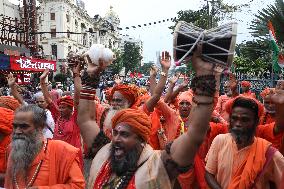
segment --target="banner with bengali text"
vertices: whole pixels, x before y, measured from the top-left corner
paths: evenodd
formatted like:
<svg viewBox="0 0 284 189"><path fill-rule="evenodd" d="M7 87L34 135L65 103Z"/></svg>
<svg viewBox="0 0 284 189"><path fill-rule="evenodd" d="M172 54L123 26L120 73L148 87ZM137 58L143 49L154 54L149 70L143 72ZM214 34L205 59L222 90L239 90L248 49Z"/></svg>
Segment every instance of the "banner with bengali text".
<svg viewBox="0 0 284 189"><path fill-rule="evenodd" d="M47 60L41 59L30 58L17 56L10 56L10 60L11 70L27 71L40 72L44 71L47 67L48 68L53 71L56 71L56 61Z"/></svg>

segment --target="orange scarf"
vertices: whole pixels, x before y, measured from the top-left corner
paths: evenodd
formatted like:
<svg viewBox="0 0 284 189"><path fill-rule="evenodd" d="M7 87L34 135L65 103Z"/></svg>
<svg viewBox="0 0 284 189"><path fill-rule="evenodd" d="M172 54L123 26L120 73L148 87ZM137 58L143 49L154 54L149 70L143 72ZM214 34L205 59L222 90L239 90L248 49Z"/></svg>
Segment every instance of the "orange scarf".
<svg viewBox="0 0 284 189"><path fill-rule="evenodd" d="M159 140L158 135L158 130L162 128L162 126L160 120L160 113L155 109L151 115L152 126L151 131L149 142L152 147L156 150L160 150L161 149Z"/></svg>
<svg viewBox="0 0 284 189"><path fill-rule="evenodd" d="M269 142L265 140L260 138L256 138L254 142L251 146L251 148L247 158L245 160L238 168L236 172L232 178L230 183L228 187L228 189L248 189L252 187L257 176L262 170L265 164L266 160L266 152L270 144Z"/></svg>
<svg viewBox="0 0 284 189"><path fill-rule="evenodd" d="M109 180L112 174L111 167L109 159L108 161L106 161L98 174L98 175L95 181L93 189L102 189L102 188ZM126 189L135 189L135 176L133 176L130 181Z"/></svg>

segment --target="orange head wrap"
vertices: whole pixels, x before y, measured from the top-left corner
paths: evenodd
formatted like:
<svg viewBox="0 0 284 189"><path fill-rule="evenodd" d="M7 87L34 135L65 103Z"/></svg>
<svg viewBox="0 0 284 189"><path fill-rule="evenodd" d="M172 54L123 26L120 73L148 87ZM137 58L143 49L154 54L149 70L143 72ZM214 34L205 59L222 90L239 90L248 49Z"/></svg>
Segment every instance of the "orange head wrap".
<svg viewBox="0 0 284 189"><path fill-rule="evenodd" d="M265 88L260 94L260 95L262 98L263 100L269 93L270 95L270 91L273 90L275 90L270 88Z"/></svg>
<svg viewBox="0 0 284 189"><path fill-rule="evenodd" d="M250 97L242 96L238 96L235 98L231 99L226 102L225 107L227 113L231 114L232 112L233 107L237 99L242 98L253 101L254 102L257 104L258 114L259 119L263 114L264 112L264 107L262 103L260 103L257 99Z"/></svg>
<svg viewBox="0 0 284 189"><path fill-rule="evenodd" d="M65 97L60 97L62 98L58 99L57 104L60 105L62 104L63 106L63 104L66 105L73 107L74 105L73 98L70 96L63 96Z"/></svg>
<svg viewBox="0 0 284 189"><path fill-rule="evenodd" d="M6 106L8 108L14 111L20 106L20 104L15 98L8 96L1 96L0 99L0 104L2 104Z"/></svg>
<svg viewBox="0 0 284 189"><path fill-rule="evenodd" d="M3 134L8 135L12 133L13 126L12 125L14 117L14 111L12 111L12 110L0 107L0 115L1 113L0 122L0 133L5 133Z"/></svg>
<svg viewBox="0 0 284 189"><path fill-rule="evenodd" d="M186 92L182 92L178 97L178 104L183 101L186 101L190 103L191 105L192 103L193 93L192 95L191 91L184 91Z"/></svg>
<svg viewBox="0 0 284 189"><path fill-rule="evenodd" d="M130 107L132 107L136 102L138 98L138 90L139 88L137 86L133 85L119 84L121 85L118 85L114 87L113 88L111 92L111 96L110 100L111 99L113 98L113 94L117 91L121 93L130 103Z"/></svg>
<svg viewBox="0 0 284 189"><path fill-rule="evenodd" d="M148 94L148 93L147 89L142 87L143 88L139 88L139 95L143 95Z"/></svg>
<svg viewBox="0 0 284 189"><path fill-rule="evenodd" d="M251 83L247 81L242 81L241 84L242 87L251 87Z"/></svg>
<svg viewBox="0 0 284 189"><path fill-rule="evenodd" d="M112 120L112 127L115 128L118 124L122 123L126 124L131 127L136 134L140 136L146 141L148 141L150 135L151 129L151 122L149 116L144 113L143 111L136 109L124 109L116 113Z"/></svg>
<svg viewBox="0 0 284 189"><path fill-rule="evenodd" d="M112 88L109 88L105 89L105 97L107 101L110 101L111 99L111 94Z"/></svg>
<svg viewBox="0 0 284 189"><path fill-rule="evenodd" d="M138 98L135 104L133 105L136 107L142 106L141 105L141 103L144 102L145 103L150 97L150 95L146 94L143 95L138 97Z"/></svg>

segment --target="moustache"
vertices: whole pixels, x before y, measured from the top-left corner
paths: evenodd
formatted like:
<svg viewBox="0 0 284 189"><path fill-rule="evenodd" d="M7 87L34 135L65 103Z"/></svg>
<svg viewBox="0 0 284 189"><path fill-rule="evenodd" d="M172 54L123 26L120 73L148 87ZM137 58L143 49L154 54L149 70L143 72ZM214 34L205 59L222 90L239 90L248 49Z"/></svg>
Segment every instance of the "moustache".
<svg viewBox="0 0 284 189"><path fill-rule="evenodd" d="M124 150L125 149L123 145L119 144L113 144L112 147L114 149L121 148L119 149Z"/></svg>
<svg viewBox="0 0 284 189"><path fill-rule="evenodd" d="M23 134L13 134L12 139L13 140L28 140L29 138L29 137Z"/></svg>

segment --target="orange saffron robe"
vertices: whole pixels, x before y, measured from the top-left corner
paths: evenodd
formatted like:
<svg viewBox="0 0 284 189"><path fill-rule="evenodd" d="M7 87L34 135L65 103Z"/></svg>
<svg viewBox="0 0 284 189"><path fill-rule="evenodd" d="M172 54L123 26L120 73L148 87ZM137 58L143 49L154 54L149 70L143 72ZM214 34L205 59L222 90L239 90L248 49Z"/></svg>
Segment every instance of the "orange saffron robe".
<svg viewBox="0 0 284 189"><path fill-rule="evenodd" d="M256 181L256 188L262 188L264 189L268 187L269 181L273 181L278 187L282 176L282 171L284 167L284 159L280 152L276 151L273 155L271 160L264 174L256 180L258 174L262 171L266 161L266 153L271 143L261 138L255 137L253 144L250 145L242 149L238 150L237 146L231 134L225 134L219 135L215 138L207 155L206 159L207 161L206 166L206 170L210 173L214 175L217 181L222 188L235 189L246 189L252 188L255 181Z"/></svg>
<svg viewBox="0 0 284 189"><path fill-rule="evenodd" d="M199 188L203 189L207 188L207 185L204 176L205 178L205 158L210 148L212 142L216 136L220 134L226 133L228 132L228 128L226 125L222 124L218 124L210 122L210 128L205 139L200 147L196 156L195 155L194 164L194 169L190 170L186 173L182 174L179 175L178 180L182 188L182 189L186 189Z"/></svg>
<svg viewBox="0 0 284 189"><path fill-rule="evenodd" d="M76 148L70 145L65 142L58 140L49 140L48 143L46 153L43 148L36 157L32 163L30 169L28 173L28 182L30 181L36 170L36 168L41 160L43 161L34 183L32 186L36 186L40 189L50 189L48 188L57 189L85 189L85 181L82 172L80 168L79 153L79 149ZM6 173L5 182L5 188L13 189L16 188L13 179ZM24 188L26 187L20 175L17 175L17 182L20 188ZM10 158L8 161L8 167L12 166Z"/></svg>

